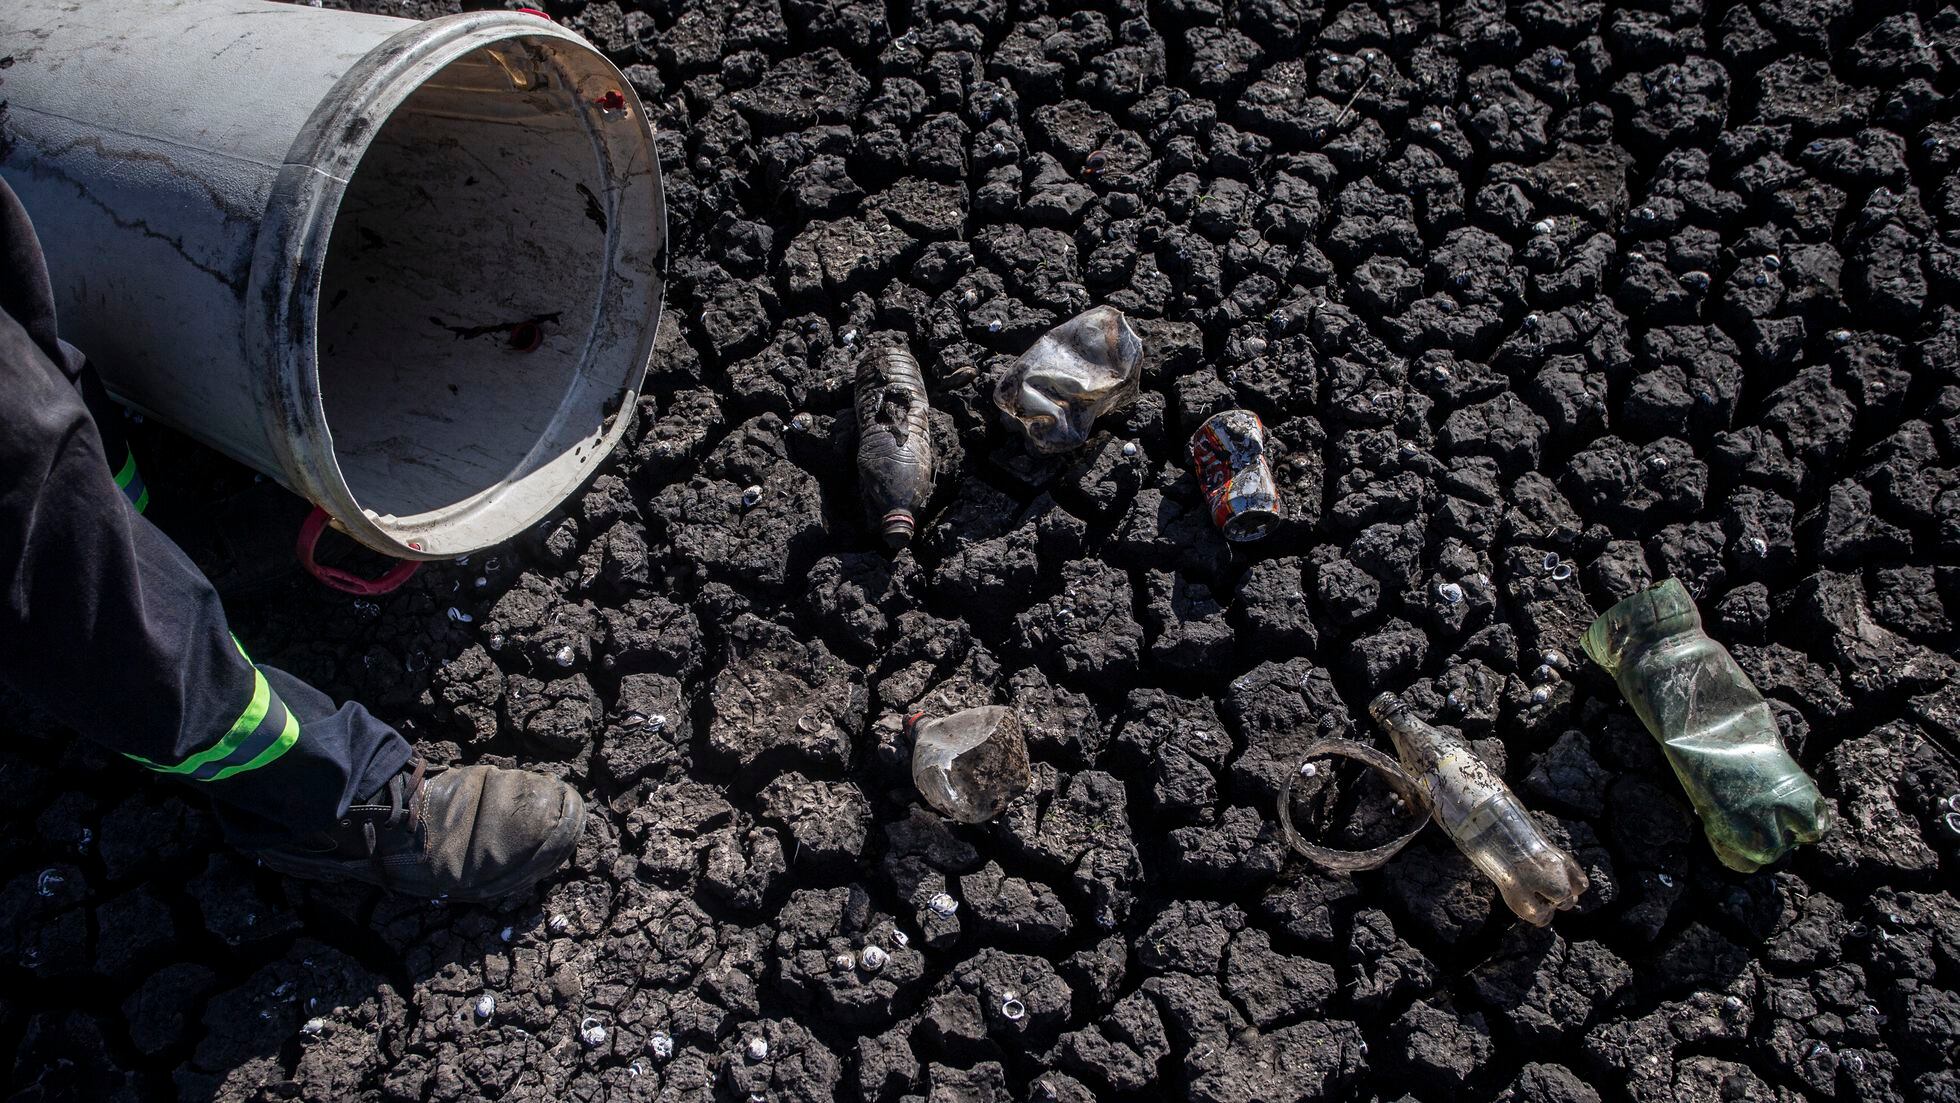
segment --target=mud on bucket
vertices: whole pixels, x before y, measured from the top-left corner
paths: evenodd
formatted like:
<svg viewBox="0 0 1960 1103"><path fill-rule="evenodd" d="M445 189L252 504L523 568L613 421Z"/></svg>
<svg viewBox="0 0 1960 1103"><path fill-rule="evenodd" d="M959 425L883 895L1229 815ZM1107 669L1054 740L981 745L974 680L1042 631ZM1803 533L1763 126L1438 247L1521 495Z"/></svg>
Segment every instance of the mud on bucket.
<svg viewBox="0 0 1960 1103"><path fill-rule="evenodd" d="M0 9L0 39L33 43L5 74L10 108L0 162L47 246L64 336L88 353L117 397L264 472L326 509L347 532L376 550L411 559L455 556L507 540L543 517L583 483L622 434L647 368L662 297L666 221L651 127L638 98L614 66L576 35L531 14L485 11L420 22L249 0L151 0L107 6L11 0Z"/></svg>

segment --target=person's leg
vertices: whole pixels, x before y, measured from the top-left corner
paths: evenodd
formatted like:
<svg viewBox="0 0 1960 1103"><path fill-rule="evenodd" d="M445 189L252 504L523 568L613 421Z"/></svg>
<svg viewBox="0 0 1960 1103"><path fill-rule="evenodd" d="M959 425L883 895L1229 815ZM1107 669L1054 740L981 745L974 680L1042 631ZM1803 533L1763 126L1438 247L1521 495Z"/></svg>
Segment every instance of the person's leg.
<svg viewBox="0 0 1960 1103"><path fill-rule="evenodd" d="M353 703L339 707L308 684L270 667L255 667L229 632L218 596L187 556L138 514L145 497L132 457L109 454L79 391L91 385L78 353L58 340L46 269L31 226L6 182L0 179L0 679L79 732L151 769L207 792L234 842L255 849L263 865L301 877L362 881L417 895L485 900L520 891L563 864L575 849L584 820L584 802L567 784L534 772L477 765L430 774L398 734Z"/></svg>
<svg viewBox="0 0 1960 1103"><path fill-rule="evenodd" d="M340 707L300 681L256 669L230 635L218 596L187 556L137 513L147 495L126 444L110 456L80 394L81 359L55 336L54 311L37 240L11 191L0 180L0 679L82 734L146 767L197 784L217 802L233 835L247 842L327 829L356 801L375 793L409 761L410 748L397 733L356 705Z"/></svg>

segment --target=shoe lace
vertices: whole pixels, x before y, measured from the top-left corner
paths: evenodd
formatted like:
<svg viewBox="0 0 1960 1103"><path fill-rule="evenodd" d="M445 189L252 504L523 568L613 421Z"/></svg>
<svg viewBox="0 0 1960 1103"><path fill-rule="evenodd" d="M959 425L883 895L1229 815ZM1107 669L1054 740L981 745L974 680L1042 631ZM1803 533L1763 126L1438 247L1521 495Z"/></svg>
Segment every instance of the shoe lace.
<svg viewBox="0 0 1960 1103"><path fill-rule="evenodd" d="M390 812L383 822L390 830L404 823L412 836L417 829L420 821L420 804L416 798L423 781L426 769L426 760L418 754L411 759L411 768L406 778L398 774L386 788L390 795ZM378 846L378 832L375 820L367 820L363 825L363 835L369 858L384 885L388 884L387 870Z"/></svg>

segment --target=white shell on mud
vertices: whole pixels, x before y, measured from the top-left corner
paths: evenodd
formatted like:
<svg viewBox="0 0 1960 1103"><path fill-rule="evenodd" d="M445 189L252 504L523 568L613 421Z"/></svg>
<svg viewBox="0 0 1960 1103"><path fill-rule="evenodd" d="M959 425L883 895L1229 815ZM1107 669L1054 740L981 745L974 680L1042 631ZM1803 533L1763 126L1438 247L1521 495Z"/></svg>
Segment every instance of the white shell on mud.
<svg viewBox="0 0 1960 1103"><path fill-rule="evenodd" d="M587 1016L580 1024L579 1035L582 1042L589 1048L597 1048L604 1045L608 1037L608 1033L604 1025L595 1017Z"/></svg>

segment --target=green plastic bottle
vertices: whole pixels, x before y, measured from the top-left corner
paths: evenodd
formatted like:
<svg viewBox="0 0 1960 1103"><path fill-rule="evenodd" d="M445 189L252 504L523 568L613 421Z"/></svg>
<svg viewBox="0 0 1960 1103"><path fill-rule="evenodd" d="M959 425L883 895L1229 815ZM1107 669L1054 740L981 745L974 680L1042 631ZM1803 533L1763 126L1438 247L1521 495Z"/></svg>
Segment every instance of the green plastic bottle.
<svg viewBox="0 0 1960 1103"><path fill-rule="evenodd" d="M1703 631L1701 619L1690 595L1678 580L1670 579L1613 606L1589 627L1581 643L1587 654L1609 674L1662 747L1701 820L1710 843L1725 866L1752 873L1800 844L1818 841L1831 825L1831 810L1815 784L1785 749L1772 711L1727 650Z"/></svg>

